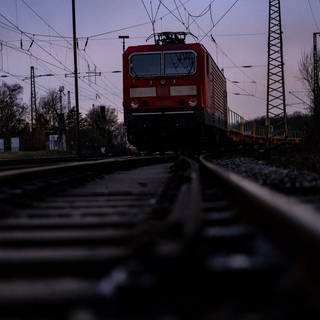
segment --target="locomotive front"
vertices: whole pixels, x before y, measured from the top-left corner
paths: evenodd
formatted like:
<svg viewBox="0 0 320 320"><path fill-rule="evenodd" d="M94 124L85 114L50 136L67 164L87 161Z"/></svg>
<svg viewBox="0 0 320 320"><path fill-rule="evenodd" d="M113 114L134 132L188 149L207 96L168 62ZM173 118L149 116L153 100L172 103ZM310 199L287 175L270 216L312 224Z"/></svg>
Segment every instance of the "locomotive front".
<svg viewBox="0 0 320 320"><path fill-rule="evenodd" d="M169 150L187 147L191 147L200 141L203 120L202 89L203 78L204 50L201 44L186 44L177 37L165 41L159 41L153 45L145 45L128 47L123 56L124 121L127 129L128 141L139 149L152 151Z"/></svg>

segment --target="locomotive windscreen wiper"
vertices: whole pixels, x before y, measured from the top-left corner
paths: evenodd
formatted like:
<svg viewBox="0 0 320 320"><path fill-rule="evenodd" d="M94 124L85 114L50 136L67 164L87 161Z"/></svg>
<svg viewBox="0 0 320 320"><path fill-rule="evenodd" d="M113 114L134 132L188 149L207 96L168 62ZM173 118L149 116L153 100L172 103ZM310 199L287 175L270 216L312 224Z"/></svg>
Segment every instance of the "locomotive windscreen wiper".
<svg viewBox="0 0 320 320"><path fill-rule="evenodd" d="M130 68L130 72L133 76L137 76L137 73L134 68L132 64L131 66Z"/></svg>

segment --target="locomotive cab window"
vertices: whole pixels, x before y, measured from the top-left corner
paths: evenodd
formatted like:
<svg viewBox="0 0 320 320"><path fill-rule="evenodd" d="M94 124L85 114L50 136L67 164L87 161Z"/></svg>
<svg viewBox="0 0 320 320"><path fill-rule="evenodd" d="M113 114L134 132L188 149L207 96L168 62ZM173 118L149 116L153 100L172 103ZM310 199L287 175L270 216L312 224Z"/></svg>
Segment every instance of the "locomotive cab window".
<svg viewBox="0 0 320 320"><path fill-rule="evenodd" d="M177 75L190 75L196 73L196 53L192 51L164 51L166 52L146 53L135 53L131 55L129 59L130 67L130 72L131 76L136 77L170 76Z"/></svg>
<svg viewBox="0 0 320 320"><path fill-rule="evenodd" d="M194 74L196 71L196 57L194 52L175 52L169 53L171 52L167 53L164 53L164 74L167 75L187 75Z"/></svg>
<svg viewBox="0 0 320 320"><path fill-rule="evenodd" d="M132 76L153 76L160 75L161 73L161 54L159 53L152 53L148 54L135 54L130 57L130 72Z"/></svg>

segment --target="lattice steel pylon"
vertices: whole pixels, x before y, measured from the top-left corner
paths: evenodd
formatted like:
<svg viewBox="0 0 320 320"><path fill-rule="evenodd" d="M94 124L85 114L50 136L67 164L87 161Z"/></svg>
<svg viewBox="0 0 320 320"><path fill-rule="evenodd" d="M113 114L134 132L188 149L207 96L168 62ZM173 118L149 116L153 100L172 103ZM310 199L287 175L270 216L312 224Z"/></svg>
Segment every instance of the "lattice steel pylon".
<svg viewBox="0 0 320 320"><path fill-rule="evenodd" d="M30 68L30 73L31 91L30 99L31 101L31 130L33 133L34 129L34 125L36 118L37 111L36 108L36 98L35 79L34 68L32 65Z"/></svg>
<svg viewBox="0 0 320 320"><path fill-rule="evenodd" d="M267 82L267 109L266 113L267 143L272 143L272 137L279 136L283 137L286 139L288 135L287 120L286 110L285 87L283 54L282 28L281 25L281 11L280 0L269 0L269 18L268 41L268 59Z"/></svg>

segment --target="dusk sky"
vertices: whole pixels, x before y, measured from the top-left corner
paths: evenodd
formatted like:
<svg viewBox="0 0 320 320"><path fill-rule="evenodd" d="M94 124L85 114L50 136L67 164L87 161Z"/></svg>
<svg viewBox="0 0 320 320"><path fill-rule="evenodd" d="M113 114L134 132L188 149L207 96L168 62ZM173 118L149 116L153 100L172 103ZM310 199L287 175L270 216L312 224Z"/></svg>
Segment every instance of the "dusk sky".
<svg viewBox="0 0 320 320"><path fill-rule="evenodd" d="M118 39L118 35L128 35L126 46L144 44L153 31L150 20L155 20L154 28L156 32L167 31L184 31L189 30L205 45L216 61L219 67L224 69L225 75L228 80L228 104L231 109L248 119L266 114L266 108L268 7L269 0L143 0L76 0L77 30L79 49L78 57L80 77L80 111L84 114L94 105L102 104L116 108L120 120L122 120L122 73L113 71L122 71L122 41ZM20 83L26 89L22 100L29 104L30 94L30 77L30 66L35 66L37 97L43 96L51 89L58 90L59 86L65 86L65 92L71 90L71 101L74 106L74 89L73 78L69 75L73 70L72 31L72 19L71 0L0 0L0 73L2 80L11 83ZM311 51L313 32L320 32L320 0L281 0L285 71L288 112L305 111L306 106L288 92L290 91L306 101L304 84L299 80L298 65L303 53ZM101 77L87 74L94 71L101 72ZM190 36L188 42L197 41ZM241 68L249 64L252 68ZM42 76L51 73L55 76Z"/></svg>

